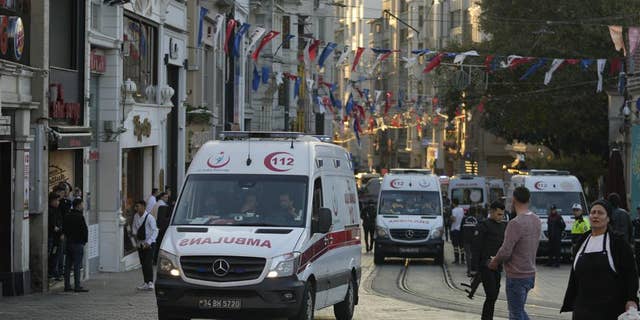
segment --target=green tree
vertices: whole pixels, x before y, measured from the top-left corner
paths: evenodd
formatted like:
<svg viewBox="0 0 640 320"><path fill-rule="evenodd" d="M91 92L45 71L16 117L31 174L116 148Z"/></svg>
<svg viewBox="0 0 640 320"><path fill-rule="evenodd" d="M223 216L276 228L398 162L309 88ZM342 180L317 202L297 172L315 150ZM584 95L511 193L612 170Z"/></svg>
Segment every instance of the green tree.
<svg viewBox="0 0 640 320"><path fill-rule="evenodd" d="M511 70L500 69L491 75L487 92L488 99L483 116L483 128L510 141L514 140L535 144L544 144L560 157L579 158L587 153L605 157L608 151L607 140L607 97L605 93L596 93L597 75L595 62L584 72L580 65L565 64L555 72L552 82L547 86L543 85L544 74L549 68L552 58L565 58L588 59L622 57L614 50L607 25L638 25L640 14L630 14L640 12L640 0L566 0L562 1L548 0L529 1L521 0L482 0L481 24L483 31L492 37L486 44L490 51L504 56L512 54L528 57L548 57L548 62L527 80L519 80L534 61ZM617 77L605 71L605 87L617 84Z"/></svg>

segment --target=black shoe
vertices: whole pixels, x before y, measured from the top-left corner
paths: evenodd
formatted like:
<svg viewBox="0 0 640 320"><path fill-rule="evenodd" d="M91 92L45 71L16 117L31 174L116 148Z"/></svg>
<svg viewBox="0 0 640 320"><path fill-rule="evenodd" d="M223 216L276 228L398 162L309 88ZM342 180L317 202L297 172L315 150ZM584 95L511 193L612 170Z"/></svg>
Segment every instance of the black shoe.
<svg viewBox="0 0 640 320"><path fill-rule="evenodd" d="M78 287L80 288L77 288L73 291L78 292L89 292L89 290L82 287Z"/></svg>
<svg viewBox="0 0 640 320"><path fill-rule="evenodd" d="M73 292L74 290L75 289L69 288L64 288L64 292Z"/></svg>

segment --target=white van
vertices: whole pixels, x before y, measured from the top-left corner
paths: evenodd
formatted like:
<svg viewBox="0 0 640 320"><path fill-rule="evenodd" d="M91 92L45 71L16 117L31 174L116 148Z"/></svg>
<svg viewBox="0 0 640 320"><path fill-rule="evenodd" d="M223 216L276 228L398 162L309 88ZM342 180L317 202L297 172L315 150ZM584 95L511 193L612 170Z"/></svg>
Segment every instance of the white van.
<svg viewBox="0 0 640 320"><path fill-rule="evenodd" d="M538 215L542 221L542 232L540 238L540 243L538 253L540 255L546 255L548 251L548 244L547 221L549 210L552 205L556 206L558 212L562 217L566 225L566 229L562 236L562 255L566 256L571 254L571 230L574 220L571 207L575 203L580 203L587 213L588 208L581 184L577 178L566 171L550 170L534 170L529 171L527 175L516 175L512 176L510 185L507 195L507 201L506 208L510 210L512 203L513 189L522 185L530 191L530 210Z"/></svg>
<svg viewBox="0 0 640 320"><path fill-rule="evenodd" d="M487 208L488 201L487 186L487 181L485 177L483 177L472 175L464 174L451 177L449 183L448 196L451 201L457 199L460 207L466 211L473 205L481 206L483 208Z"/></svg>
<svg viewBox="0 0 640 320"><path fill-rule="evenodd" d="M211 141L202 146L194 158L188 171L159 253L156 288L159 319L185 319L196 318L285 316L291 319L313 319L314 310L332 306L337 319L351 319L358 299L361 269L360 220L356 186L348 153L342 147L322 142L314 137L288 133L224 132L221 141Z"/></svg>
<svg viewBox="0 0 640 320"><path fill-rule="evenodd" d="M438 264L443 262L443 207L439 179L428 170L404 169L393 169L389 174L385 175L382 183L378 205L374 259L374 264L383 264L386 257L413 257L417 258L430 257L434 258Z"/></svg>

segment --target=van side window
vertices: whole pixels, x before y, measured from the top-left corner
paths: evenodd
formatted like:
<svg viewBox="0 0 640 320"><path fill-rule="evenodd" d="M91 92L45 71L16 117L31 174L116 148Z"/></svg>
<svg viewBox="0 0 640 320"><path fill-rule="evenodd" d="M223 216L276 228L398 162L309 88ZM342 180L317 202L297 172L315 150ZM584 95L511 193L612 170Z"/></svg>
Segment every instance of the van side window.
<svg viewBox="0 0 640 320"><path fill-rule="evenodd" d="M317 230L318 226L319 216L319 211L323 206L323 201L322 186L321 179L317 178L314 182L313 196L312 203L312 214L311 229L312 231Z"/></svg>

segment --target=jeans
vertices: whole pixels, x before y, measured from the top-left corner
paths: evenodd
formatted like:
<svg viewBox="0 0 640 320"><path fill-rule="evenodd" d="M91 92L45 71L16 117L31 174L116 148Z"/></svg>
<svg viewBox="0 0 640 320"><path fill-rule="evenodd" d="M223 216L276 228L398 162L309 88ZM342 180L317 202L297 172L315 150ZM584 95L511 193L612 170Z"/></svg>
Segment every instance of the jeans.
<svg viewBox="0 0 640 320"><path fill-rule="evenodd" d="M485 266L482 266L481 269L482 284L484 288L485 295L485 299L482 311L482 320L492 320L494 315L495 304L499 295L501 275L500 271L494 271L489 269Z"/></svg>
<svg viewBox="0 0 640 320"><path fill-rule="evenodd" d="M73 266L74 276L74 285L76 290L80 288L81 269L82 261L84 250L84 244L72 243L67 243L67 254L65 263L64 278L65 288L70 290L70 275L71 269Z"/></svg>
<svg viewBox="0 0 640 320"><path fill-rule="evenodd" d="M61 243L60 239L55 240L54 237L48 237L48 257L49 255L48 266L49 270L48 272L49 276L54 277L58 277L62 275L64 270L60 266L63 259L63 255Z"/></svg>
<svg viewBox="0 0 640 320"><path fill-rule="evenodd" d="M528 293L534 286L535 282L535 277L525 278L511 278L507 277L506 282L506 291L509 313L509 320L530 320L525 310L525 306Z"/></svg>
<svg viewBox="0 0 640 320"><path fill-rule="evenodd" d="M147 248L138 248L139 259L142 266L143 278L145 283L153 282L153 259L154 247L153 245Z"/></svg>
<svg viewBox="0 0 640 320"><path fill-rule="evenodd" d="M364 228L364 236L366 247L366 251L368 252L372 250L374 246L374 238L375 228L367 227L368 228Z"/></svg>

